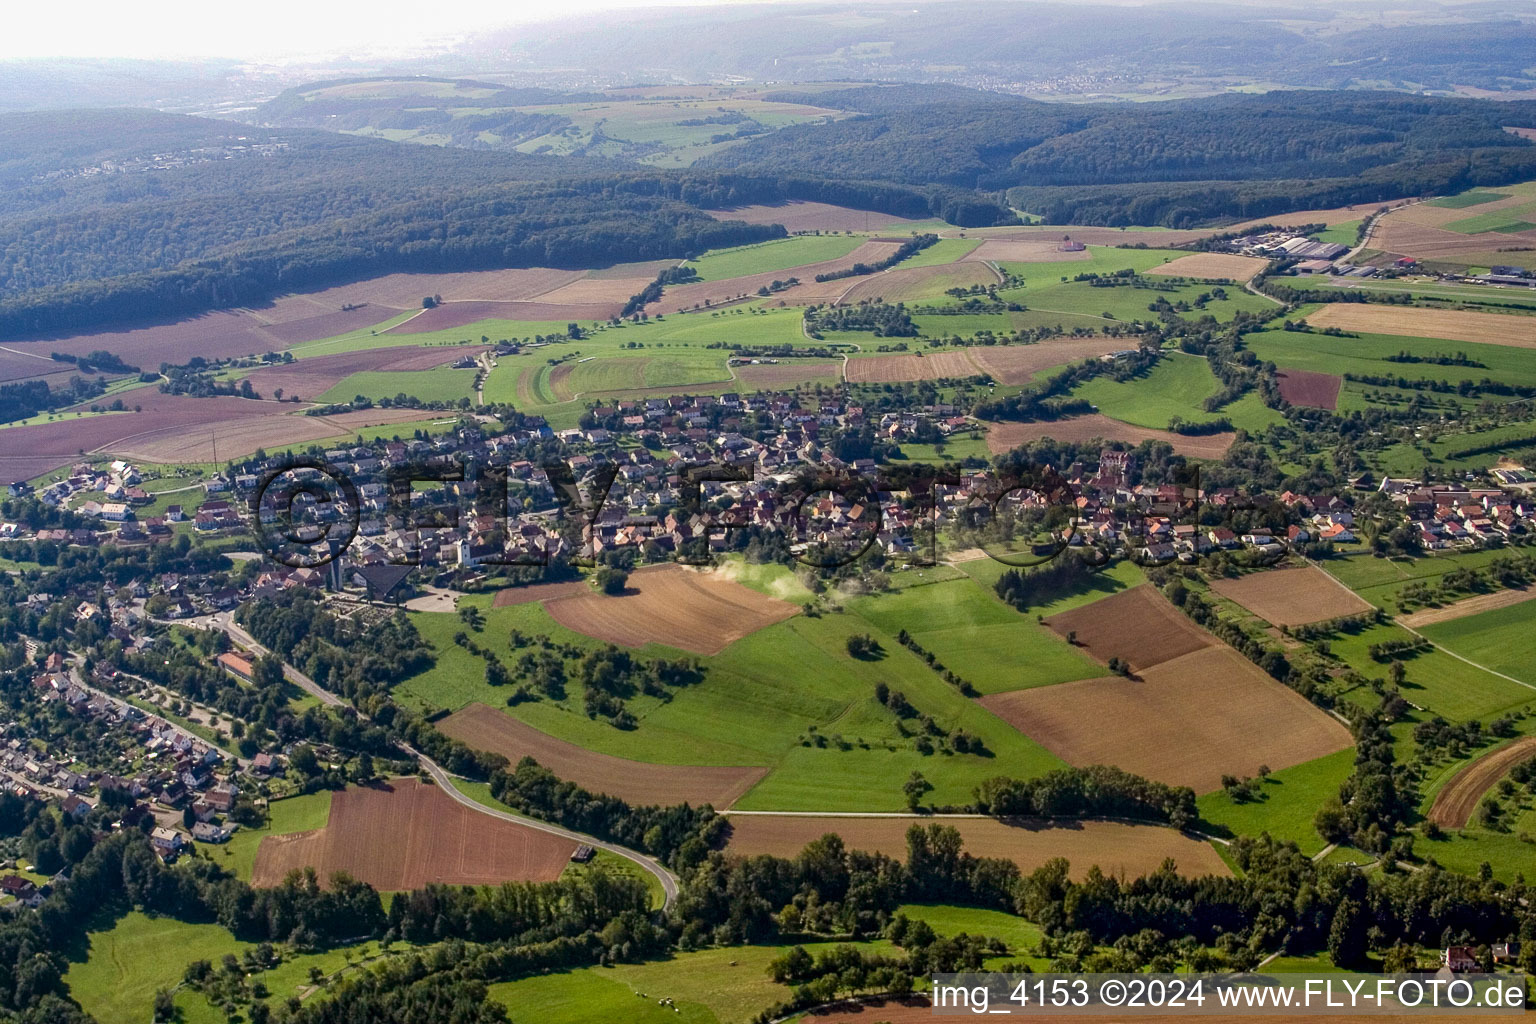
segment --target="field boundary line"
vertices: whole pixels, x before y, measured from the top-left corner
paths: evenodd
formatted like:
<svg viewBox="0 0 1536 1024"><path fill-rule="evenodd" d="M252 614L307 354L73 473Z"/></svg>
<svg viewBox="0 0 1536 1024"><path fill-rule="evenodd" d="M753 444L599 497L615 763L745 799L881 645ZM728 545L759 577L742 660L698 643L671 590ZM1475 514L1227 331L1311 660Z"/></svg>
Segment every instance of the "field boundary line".
<svg viewBox="0 0 1536 1024"><path fill-rule="evenodd" d="M1401 619L1394 616L1392 622L1435 649L1471 666L1531 690L1536 690L1536 685L1489 668L1446 648L1420 633L1417 629L1403 624ZM1335 577L1315 561L1309 558L1303 559L1316 567L1337 585L1355 596L1360 597L1354 590Z"/></svg>

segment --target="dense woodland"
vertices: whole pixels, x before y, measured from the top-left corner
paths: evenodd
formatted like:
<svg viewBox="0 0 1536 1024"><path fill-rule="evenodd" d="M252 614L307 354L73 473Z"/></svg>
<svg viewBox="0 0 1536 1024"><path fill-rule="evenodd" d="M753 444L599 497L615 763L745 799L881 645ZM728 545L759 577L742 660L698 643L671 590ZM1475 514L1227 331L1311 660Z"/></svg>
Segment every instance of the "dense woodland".
<svg viewBox="0 0 1536 1024"><path fill-rule="evenodd" d="M1502 130L1504 126L1536 126L1536 101L1497 103L1360 92L1316 92L1221 96L1160 104L1064 105L1003 98L957 99L953 90L937 90L933 102L923 102L924 90L872 88L835 93L840 104L871 106L876 113L832 123L793 127L712 155L701 166L760 168L1009 190L1010 203L1055 223L1192 225L1225 217L1256 216L1302 206L1376 201L1434 191L1528 179L1536 174L1536 147Z"/></svg>
<svg viewBox="0 0 1536 1024"><path fill-rule="evenodd" d="M631 260L680 257L783 235L782 227L718 220L702 210L796 198L844 204L918 218L939 217L963 224L1004 224L1014 217L998 200L959 188L829 180L779 174L616 171L611 163L415 146L301 130L236 130L218 122L138 111L0 116L0 140L21 140L0 164L0 336L12 337L168 318L265 301L277 295L401 271L457 271L525 266L593 267ZM123 170L98 173L107 160Z"/></svg>

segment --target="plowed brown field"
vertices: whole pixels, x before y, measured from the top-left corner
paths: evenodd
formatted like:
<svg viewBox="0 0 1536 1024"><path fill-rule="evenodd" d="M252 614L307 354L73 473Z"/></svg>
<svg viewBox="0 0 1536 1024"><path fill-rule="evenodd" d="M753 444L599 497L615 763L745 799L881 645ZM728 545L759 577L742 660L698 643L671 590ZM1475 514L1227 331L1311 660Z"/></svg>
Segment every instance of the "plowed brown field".
<svg viewBox="0 0 1536 1024"><path fill-rule="evenodd" d="M1046 619L1045 623L1062 636L1074 633L1077 645L1102 662L1116 656L1138 670L1217 644L1216 639L1193 622L1164 598L1150 585L1141 585Z"/></svg>
<svg viewBox="0 0 1536 1024"><path fill-rule="evenodd" d="M995 453L1002 453L1028 441L1050 438L1060 441L1077 443L1095 440L1120 441L1135 445L1147 440L1161 441L1170 444L1177 453L1200 459L1221 459L1236 437L1235 432L1201 436L1188 436L1151 428L1136 427L1099 414L1090 414L1056 421L994 424L989 428L986 439L989 450Z"/></svg>
<svg viewBox="0 0 1536 1024"><path fill-rule="evenodd" d="M546 609L561 625L601 640L632 647L658 643L704 655L717 654L733 642L753 632L793 616L798 610L795 605L768 596L718 576L670 564L638 571L630 575L627 592L620 597L587 592L547 602Z"/></svg>
<svg viewBox="0 0 1536 1024"><path fill-rule="evenodd" d="M679 766L635 761L593 752L549 735L501 711L482 704L472 704L436 723L438 730L477 749L503 754L515 765L523 756L530 756L564 780L572 781L591 791L619 797L634 805L673 805L686 802L694 806L710 805L720 810L730 806L762 778L768 768L745 766Z"/></svg>
<svg viewBox="0 0 1536 1024"><path fill-rule="evenodd" d="M1213 580L1211 589L1277 626L1294 626L1368 612L1373 607L1316 567L1308 566L1250 573L1236 578Z"/></svg>
<svg viewBox="0 0 1536 1024"><path fill-rule="evenodd" d="M333 795L327 826L314 831L265 838L259 846L253 870L253 885L267 887L278 885L291 870L313 867L323 881L342 870L382 891L411 890L432 883L478 885L514 881L551 881L559 878L577 844L539 830L485 815L460 805L434 785L426 785L410 778L370 787L351 788Z"/></svg>
<svg viewBox="0 0 1536 1024"><path fill-rule="evenodd" d="M1209 844L1169 828L1104 821L1045 822L949 817L936 819L732 814L729 818L732 830L727 849L731 853L793 857L810 842L830 832L840 835L848 848L881 853L904 860L907 849L905 834L912 825L942 824L956 828L963 838L966 852L979 856L1010 859L1028 873L1056 856L1070 860L1073 878L1081 878L1096 864L1107 874L1136 878L1155 871L1164 859L1172 858L1186 876L1227 875L1231 872Z"/></svg>
<svg viewBox="0 0 1536 1024"><path fill-rule="evenodd" d="M1136 678L1108 677L982 697L983 705L1074 767L1106 763L1169 785L1189 786L1199 794L1220 788L1222 775L1255 776L1263 765L1277 770L1349 747L1353 738L1344 726L1263 672L1236 651L1224 646L1204 647L1138 671ZM1147 622L1143 639L1154 644L1159 639L1154 624Z"/></svg>
<svg viewBox="0 0 1536 1024"><path fill-rule="evenodd" d="M1332 410L1336 408L1342 380L1338 375L1297 370L1279 370L1277 374L1279 390L1282 398L1293 405Z"/></svg>
<svg viewBox="0 0 1536 1024"><path fill-rule="evenodd" d="M1517 764L1536 754L1536 737L1527 736L1480 757L1461 769L1437 794L1429 812L1429 818L1441 827L1458 829L1465 827L1482 796Z"/></svg>

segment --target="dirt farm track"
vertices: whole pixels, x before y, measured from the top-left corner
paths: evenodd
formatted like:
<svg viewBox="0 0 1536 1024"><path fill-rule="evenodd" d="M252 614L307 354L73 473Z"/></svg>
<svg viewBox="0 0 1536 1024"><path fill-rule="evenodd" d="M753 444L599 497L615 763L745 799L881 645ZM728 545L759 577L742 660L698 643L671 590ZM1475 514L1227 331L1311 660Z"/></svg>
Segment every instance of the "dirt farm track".
<svg viewBox="0 0 1536 1024"><path fill-rule="evenodd" d="M477 885L514 881L551 881L559 878L577 844L551 834L484 815L459 804L436 787L408 778L370 787L352 788L334 794L327 826L318 830L262 839L253 870L253 885L275 887L292 870L313 867L322 881L342 870L384 892L418 889L429 883Z"/></svg>
<svg viewBox="0 0 1536 1024"><path fill-rule="evenodd" d="M730 806L766 774L767 767L661 765L635 761L594 752L549 735L485 704L472 704L436 723L438 730L477 749L503 754L515 765L523 756L530 756L564 780L574 782L591 791L619 797L632 804L668 806L686 802L694 806L710 805L720 810Z"/></svg>
<svg viewBox="0 0 1536 1024"><path fill-rule="evenodd" d="M1135 878L1155 871L1164 859L1172 858L1185 876L1230 875L1230 871L1210 844L1166 827L1103 821L1075 821L1068 823L1033 821L1006 822L988 818L946 818L934 819L730 814L731 834L727 849L731 853L793 857L807 844L830 832L840 835L848 848L876 852L904 860L906 852L906 833L913 824L945 824L961 832L966 852L979 856L1010 859L1028 873L1054 857L1070 860L1073 878L1082 878L1095 863L1107 874Z"/></svg>

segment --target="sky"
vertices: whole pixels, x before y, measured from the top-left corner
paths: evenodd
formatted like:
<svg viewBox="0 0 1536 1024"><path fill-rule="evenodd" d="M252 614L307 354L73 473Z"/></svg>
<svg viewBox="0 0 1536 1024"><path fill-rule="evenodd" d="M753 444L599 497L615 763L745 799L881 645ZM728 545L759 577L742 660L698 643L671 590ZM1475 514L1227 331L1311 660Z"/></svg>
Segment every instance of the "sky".
<svg viewBox="0 0 1536 1024"><path fill-rule="evenodd" d="M316 54L414 52L489 27L591 14L601 10L687 4L694 0L458 0L440 4L423 4L416 0L268 0L249 3L210 3L205 0L68 0L62 3L33 2L13 4L0 35L0 59L58 57L109 57L142 58L229 57L257 60Z"/></svg>

